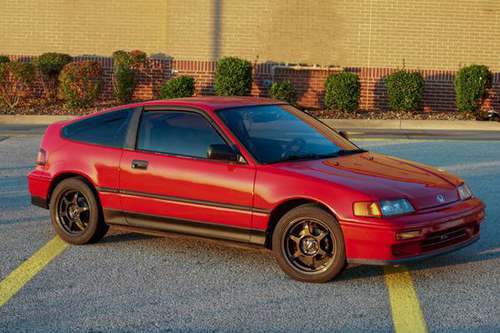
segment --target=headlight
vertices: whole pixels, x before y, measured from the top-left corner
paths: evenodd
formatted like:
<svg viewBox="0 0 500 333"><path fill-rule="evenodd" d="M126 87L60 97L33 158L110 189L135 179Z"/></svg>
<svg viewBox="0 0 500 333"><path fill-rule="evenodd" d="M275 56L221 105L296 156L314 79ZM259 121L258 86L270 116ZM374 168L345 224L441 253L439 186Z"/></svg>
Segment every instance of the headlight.
<svg viewBox="0 0 500 333"><path fill-rule="evenodd" d="M409 201L405 199L398 199L400 200L382 201L380 203L381 208L383 216L389 216L400 215L414 212L414 208L413 207Z"/></svg>
<svg viewBox="0 0 500 333"><path fill-rule="evenodd" d="M414 212L414 208L408 200L404 199L397 200L386 200L378 202L358 202L354 203L353 208L353 212L355 216L369 217L373 217L392 216L406 214Z"/></svg>
<svg viewBox="0 0 500 333"><path fill-rule="evenodd" d="M464 184L458 187L458 193L461 200L465 200L470 199L473 195L471 190L468 185Z"/></svg>

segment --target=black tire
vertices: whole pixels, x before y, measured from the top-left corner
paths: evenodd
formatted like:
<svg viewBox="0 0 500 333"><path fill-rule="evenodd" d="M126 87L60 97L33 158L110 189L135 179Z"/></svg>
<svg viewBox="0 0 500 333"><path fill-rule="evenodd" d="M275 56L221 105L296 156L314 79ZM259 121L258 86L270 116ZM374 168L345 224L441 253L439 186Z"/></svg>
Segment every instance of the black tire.
<svg viewBox="0 0 500 333"><path fill-rule="evenodd" d="M338 222L334 216L317 205L307 204L295 208L286 213L279 221L274 230L272 237L272 251L281 269L294 279L305 282L320 283L328 282L337 276L346 266L345 244L342 231Z"/></svg>
<svg viewBox="0 0 500 333"><path fill-rule="evenodd" d="M87 183L81 178L76 177L66 179L62 181L57 185L52 193L50 200L50 211L52 223L57 234L65 241L71 244L79 245L97 242L105 235L109 228L104 222L101 208L95 193Z"/></svg>

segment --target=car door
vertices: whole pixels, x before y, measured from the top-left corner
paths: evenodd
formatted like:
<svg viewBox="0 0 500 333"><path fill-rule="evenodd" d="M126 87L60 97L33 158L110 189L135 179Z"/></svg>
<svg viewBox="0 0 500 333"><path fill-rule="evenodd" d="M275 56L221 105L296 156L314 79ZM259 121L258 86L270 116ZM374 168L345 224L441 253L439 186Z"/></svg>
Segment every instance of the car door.
<svg viewBox="0 0 500 333"><path fill-rule="evenodd" d="M252 215L252 198L255 167L246 163L210 160L206 157L209 144L228 144L228 140L223 136L209 116L198 110L186 110L164 109L164 110L144 110L138 125L135 149L125 150L121 159L120 190L122 206L128 224L137 227L198 234L212 237L248 241Z"/></svg>

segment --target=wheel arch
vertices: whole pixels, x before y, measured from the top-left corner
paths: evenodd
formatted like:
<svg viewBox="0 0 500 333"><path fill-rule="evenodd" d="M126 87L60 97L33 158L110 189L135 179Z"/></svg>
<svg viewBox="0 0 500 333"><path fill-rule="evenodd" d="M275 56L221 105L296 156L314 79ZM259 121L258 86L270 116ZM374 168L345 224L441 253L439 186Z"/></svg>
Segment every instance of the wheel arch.
<svg viewBox="0 0 500 333"><path fill-rule="evenodd" d="M71 171L63 172L58 174L51 180L49 188L47 195L47 205L50 205L50 202L52 194L57 185L66 179L73 178L79 178L87 184L94 193L96 199L100 206L100 200L97 191L96 187L92 181L87 176L77 172Z"/></svg>
<svg viewBox="0 0 500 333"><path fill-rule="evenodd" d="M336 213L327 205L319 200L311 198L301 197L296 198L290 198L281 202L272 209L270 214L268 223L266 233L265 247L269 249L272 248L272 238L274 230L281 217L291 210L297 207L308 204L317 206L318 207L333 215L335 217L337 217Z"/></svg>

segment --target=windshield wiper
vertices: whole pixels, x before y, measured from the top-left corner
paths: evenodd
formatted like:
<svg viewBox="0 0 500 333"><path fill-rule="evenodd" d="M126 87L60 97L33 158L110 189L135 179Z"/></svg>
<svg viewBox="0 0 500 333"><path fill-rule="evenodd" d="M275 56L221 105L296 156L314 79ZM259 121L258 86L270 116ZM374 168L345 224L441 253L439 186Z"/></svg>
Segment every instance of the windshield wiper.
<svg viewBox="0 0 500 333"><path fill-rule="evenodd" d="M357 148L359 149L347 150L340 150L337 152L338 156L342 156L349 155L357 154L366 152L368 151L363 149Z"/></svg>
<svg viewBox="0 0 500 333"><path fill-rule="evenodd" d="M336 157L349 155L367 152L366 150L360 149L356 149L352 150L340 150L336 152L327 154L318 154L310 153L312 154L294 155L290 155L286 157L271 163L276 163L290 161L310 160L321 159L332 158Z"/></svg>

